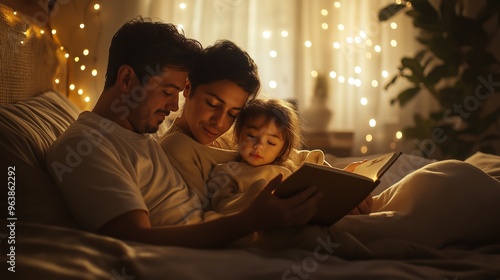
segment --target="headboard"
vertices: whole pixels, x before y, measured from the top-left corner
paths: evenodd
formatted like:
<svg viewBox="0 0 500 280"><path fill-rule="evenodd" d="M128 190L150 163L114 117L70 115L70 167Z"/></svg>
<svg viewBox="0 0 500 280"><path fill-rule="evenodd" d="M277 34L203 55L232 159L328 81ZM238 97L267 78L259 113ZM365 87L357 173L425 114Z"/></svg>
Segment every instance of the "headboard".
<svg viewBox="0 0 500 280"><path fill-rule="evenodd" d="M0 104L11 103L51 90L66 95L67 91L67 63L66 52L62 49L57 39L51 32L49 24L43 21L44 17L40 17L41 14L25 14L10 7L0 4ZM27 3L24 1L19 1L15 4ZM36 0L30 2L36 5Z"/></svg>
<svg viewBox="0 0 500 280"><path fill-rule="evenodd" d="M37 12L33 12L31 18L29 15L0 4L0 166L3 182L9 182L9 192L15 195L15 211L2 211L0 219L15 218L20 221L76 227L72 219L61 195L47 171L45 161L45 155L50 146L78 116L81 110L67 98L67 59L56 38L52 35L48 23L40 24ZM20 9L20 5L37 5L39 1L16 1L11 5ZM7 208L5 199L0 205L3 210Z"/></svg>

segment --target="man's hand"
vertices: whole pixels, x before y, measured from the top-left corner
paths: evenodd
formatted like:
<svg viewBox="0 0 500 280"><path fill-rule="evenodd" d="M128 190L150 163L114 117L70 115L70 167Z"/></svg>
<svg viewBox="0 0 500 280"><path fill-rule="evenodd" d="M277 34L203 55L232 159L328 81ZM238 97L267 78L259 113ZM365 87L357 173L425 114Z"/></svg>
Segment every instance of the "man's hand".
<svg viewBox="0 0 500 280"><path fill-rule="evenodd" d="M316 187L312 186L305 189L299 193L289 198L280 198L274 195L274 191L281 181L283 176L279 175L269 182L255 198L252 202L244 211L246 217L256 230L263 230L273 228L286 226L301 225L306 224L313 217L317 210L318 203L322 197L322 193L318 192Z"/></svg>

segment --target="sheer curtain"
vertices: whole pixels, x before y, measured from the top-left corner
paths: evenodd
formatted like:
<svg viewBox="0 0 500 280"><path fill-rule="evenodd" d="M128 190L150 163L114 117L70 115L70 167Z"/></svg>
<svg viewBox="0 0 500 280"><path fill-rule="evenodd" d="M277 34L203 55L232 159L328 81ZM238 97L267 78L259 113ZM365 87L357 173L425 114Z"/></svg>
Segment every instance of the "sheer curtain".
<svg viewBox="0 0 500 280"><path fill-rule="evenodd" d="M183 26L186 36L196 38L206 47L219 39L230 39L249 53L257 63L263 86L262 96L295 100L300 113L309 108L318 77L326 77L327 99L324 103L333 113L326 130L355 131L353 155L370 154L389 151L397 130L412 122L413 113L405 107L404 113L396 106L391 106L390 101L404 86L400 82L386 91L383 87L395 73L402 57L414 54L418 47L414 38L415 34L410 18L402 13L389 22L379 23L378 18L378 9L394 1L386 0L345 0L341 1L311 0L142 0L108 0L103 2L100 17L102 24L102 33L98 53L107 54L111 36L123 22L138 15L156 18ZM106 56L101 55L96 59L100 73L105 73ZM421 110L427 106L425 101L411 104ZM97 84L103 84L104 80L99 80Z"/></svg>

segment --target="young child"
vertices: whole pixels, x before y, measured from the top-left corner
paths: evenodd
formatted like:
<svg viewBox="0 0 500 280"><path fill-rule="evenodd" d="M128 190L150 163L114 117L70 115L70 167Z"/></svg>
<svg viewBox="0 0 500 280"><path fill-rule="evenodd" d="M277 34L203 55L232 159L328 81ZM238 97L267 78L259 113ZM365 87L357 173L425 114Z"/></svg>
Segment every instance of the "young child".
<svg viewBox="0 0 500 280"><path fill-rule="evenodd" d="M212 210L224 214L234 213L243 209L269 181L279 174L283 174L284 179L297 169L297 163L310 162L321 165L325 164L323 151L315 150L298 155L295 151L299 150L301 143L301 135L299 118L292 104L281 100L273 99L266 100L256 99L247 104L245 108L239 115L235 123L234 132L235 140L238 144L238 150L242 160L238 162L230 162L216 165L212 171L207 185L210 193L214 194L212 200ZM355 166L351 164L348 169L353 170Z"/></svg>

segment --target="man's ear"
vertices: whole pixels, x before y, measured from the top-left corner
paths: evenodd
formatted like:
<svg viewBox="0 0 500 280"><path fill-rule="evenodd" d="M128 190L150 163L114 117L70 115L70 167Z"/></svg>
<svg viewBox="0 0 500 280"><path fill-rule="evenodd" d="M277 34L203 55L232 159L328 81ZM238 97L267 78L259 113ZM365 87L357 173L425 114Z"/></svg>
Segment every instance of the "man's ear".
<svg viewBox="0 0 500 280"><path fill-rule="evenodd" d="M132 82L135 77L135 73L132 67L128 65L123 65L118 69L117 82L117 83L121 91L125 92L130 91L130 87L132 86Z"/></svg>
<svg viewBox="0 0 500 280"><path fill-rule="evenodd" d="M192 88L189 79L187 79L186 82L186 84L183 91L183 95L185 99L188 99L189 96Z"/></svg>

